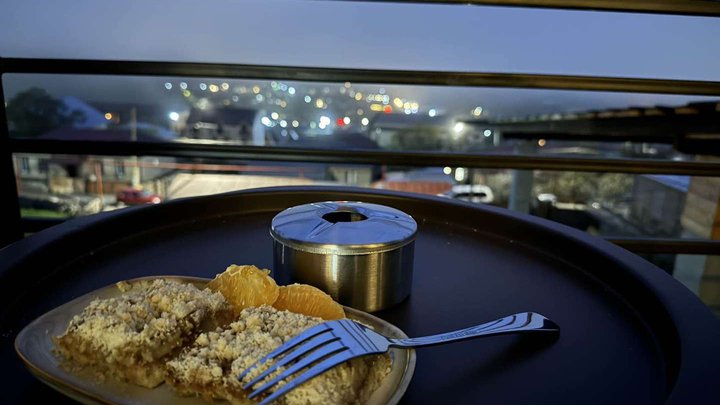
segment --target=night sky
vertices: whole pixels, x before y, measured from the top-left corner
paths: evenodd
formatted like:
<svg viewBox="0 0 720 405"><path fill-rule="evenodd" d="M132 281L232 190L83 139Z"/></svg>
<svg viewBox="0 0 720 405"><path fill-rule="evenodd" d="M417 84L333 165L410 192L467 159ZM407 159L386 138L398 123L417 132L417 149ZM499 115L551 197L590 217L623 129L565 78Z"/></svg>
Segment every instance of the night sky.
<svg viewBox="0 0 720 405"><path fill-rule="evenodd" d="M709 80L720 80L720 20L711 18L596 12L469 6L388 4L315 1L246 1L232 0L198 1L81 0L60 2L36 0L0 0L0 57L82 58L185 61L304 66L571 74ZM554 110L582 109L592 105L619 107L625 105L681 104L696 99L665 96L567 92L561 97L558 92L493 90L434 91L430 89L406 88L407 95L428 102L464 107L481 102L506 114L526 112L530 105L549 103ZM73 95L88 99L98 98L96 81L69 88L52 80L47 83L56 95ZM27 83L19 81L8 82L4 83L9 97ZM117 97L148 97L134 91Z"/></svg>

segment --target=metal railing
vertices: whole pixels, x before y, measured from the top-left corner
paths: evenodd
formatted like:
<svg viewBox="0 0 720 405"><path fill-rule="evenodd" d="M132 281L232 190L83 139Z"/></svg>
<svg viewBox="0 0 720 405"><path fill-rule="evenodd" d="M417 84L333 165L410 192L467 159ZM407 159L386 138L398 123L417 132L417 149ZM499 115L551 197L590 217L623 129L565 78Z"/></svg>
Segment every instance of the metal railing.
<svg viewBox="0 0 720 405"><path fill-rule="evenodd" d="M720 164L712 162L670 161L624 158L613 159L543 155L520 155L378 151L310 149L184 143L110 142L80 142L9 138L4 107L0 107L0 136L4 152L2 165L3 193L12 205L1 212L3 225L0 231L0 243L5 244L22 237L25 231L37 230L56 221L21 220L12 161L13 153L42 153L129 156L165 156L303 162L338 162L406 166L454 166L474 168L608 172L643 174L674 174L696 176L720 176ZM0 73L33 73L109 75L213 77L249 79L288 80L300 81L376 83L448 86L531 88L720 96L720 82L528 74L383 70L262 66L198 63L116 61L51 59L12 59L0 59ZM607 239L636 252L657 253L720 254L720 241L640 238L636 239Z"/></svg>
<svg viewBox="0 0 720 405"><path fill-rule="evenodd" d="M561 9L606 11L640 13L710 16L720 16L720 3L712 0L635 0L628 1L614 0L536 0L532 1L526 0L344 0L351 1L372 2L434 4L504 6Z"/></svg>

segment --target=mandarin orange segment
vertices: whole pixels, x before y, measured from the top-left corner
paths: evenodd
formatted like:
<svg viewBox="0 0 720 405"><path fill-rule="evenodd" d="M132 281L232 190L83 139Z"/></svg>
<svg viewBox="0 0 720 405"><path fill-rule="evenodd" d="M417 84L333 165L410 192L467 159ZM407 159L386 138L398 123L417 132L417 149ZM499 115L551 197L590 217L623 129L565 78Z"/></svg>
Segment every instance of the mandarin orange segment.
<svg viewBox="0 0 720 405"><path fill-rule="evenodd" d="M345 318L345 314L341 305L334 301L330 295L315 287L303 284L293 284L279 287L279 296L273 305L276 309L288 311L305 315L319 317L326 320L332 320Z"/></svg>
<svg viewBox="0 0 720 405"><path fill-rule="evenodd" d="M225 297L232 307L235 313L238 314L244 309L250 307L256 307L264 304L271 305L277 300L279 293L279 289L273 278L269 276L270 271L266 269L262 270L252 265L231 265L223 273L216 275L216 277L207 284L208 288L219 292Z"/></svg>

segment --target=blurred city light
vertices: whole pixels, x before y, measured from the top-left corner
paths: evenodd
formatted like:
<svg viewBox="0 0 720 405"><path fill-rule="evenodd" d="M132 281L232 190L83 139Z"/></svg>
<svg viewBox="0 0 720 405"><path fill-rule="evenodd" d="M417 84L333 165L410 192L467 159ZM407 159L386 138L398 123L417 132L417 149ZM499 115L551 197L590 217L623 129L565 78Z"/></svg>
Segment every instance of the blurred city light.
<svg viewBox="0 0 720 405"><path fill-rule="evenodd" d="M173 111L168 114L169 118L173 121L178 121L179 117L179 113Z"/></svg>

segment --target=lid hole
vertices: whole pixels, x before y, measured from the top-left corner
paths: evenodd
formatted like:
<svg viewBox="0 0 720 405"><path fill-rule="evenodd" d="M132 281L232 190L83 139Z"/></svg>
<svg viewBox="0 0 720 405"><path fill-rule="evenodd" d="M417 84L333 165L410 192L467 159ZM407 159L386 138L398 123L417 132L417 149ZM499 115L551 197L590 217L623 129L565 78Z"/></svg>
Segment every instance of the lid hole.
<svg viewBox="0 0 720 405"><path fill-rule="evenodd" d="M322 218L327 221L332 223L345 222L354 222L363 221L368 219L368 217L362 214L357 212L345 211L334 211L323 215Z"/></svg>

